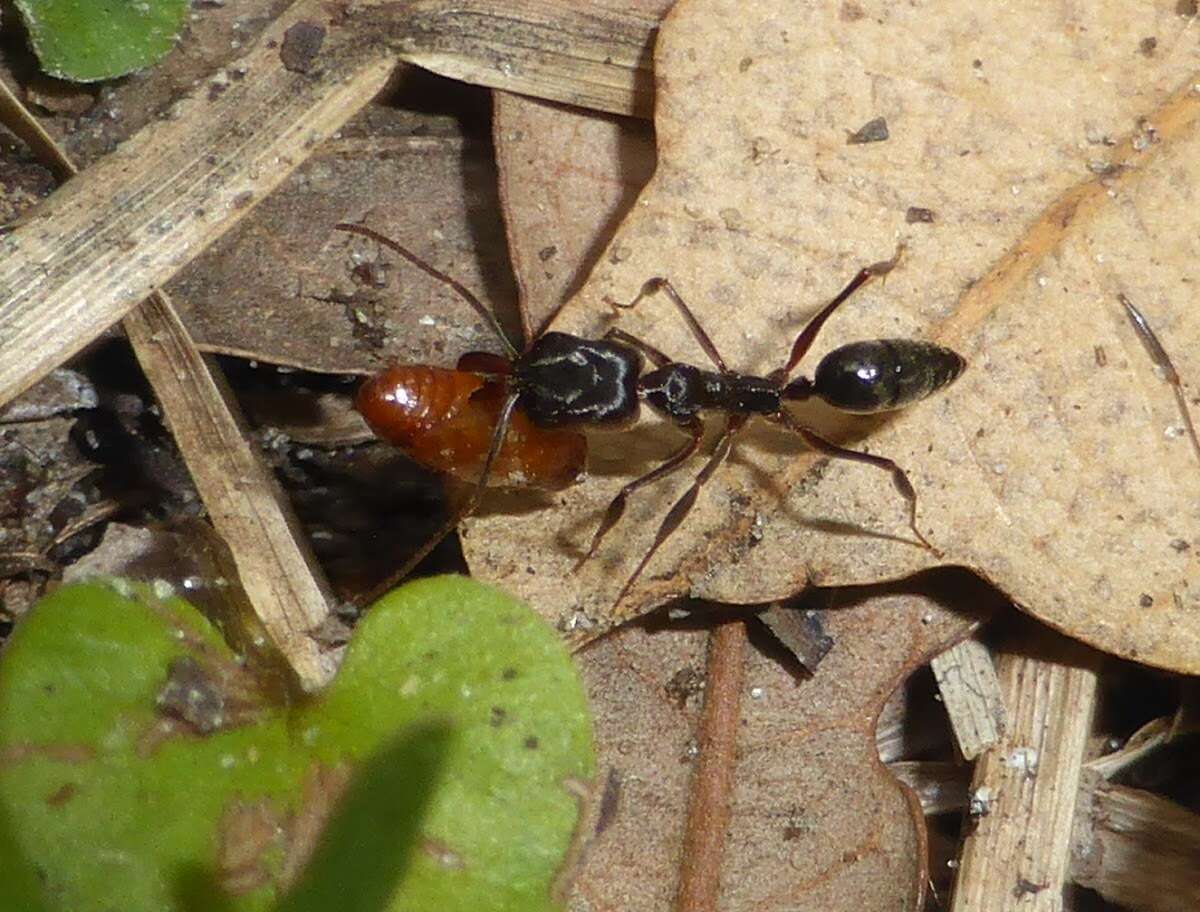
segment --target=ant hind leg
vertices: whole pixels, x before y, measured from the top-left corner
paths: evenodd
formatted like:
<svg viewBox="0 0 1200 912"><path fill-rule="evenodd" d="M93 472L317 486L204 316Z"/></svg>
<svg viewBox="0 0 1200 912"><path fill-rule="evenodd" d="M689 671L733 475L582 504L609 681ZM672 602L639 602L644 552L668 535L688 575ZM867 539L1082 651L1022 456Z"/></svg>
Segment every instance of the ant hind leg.
<svg viewBox="0 0 1200 912"><path fill-rule="evenodd" d="M785 412L781 412L778 421L801 437L812 448L832 458L848 460L874 466L889 472L896 490L907 500L910 529L922 547L938 557L942 557L942 552L930 543L917 526L917 496L914 488L903 469L891 459L841 447L822 437L810 428L801 424Z"/></svg>
<svg viewBox="0 0 1200 912"><path fill-rule="evenodd" d="M644 475L626 484L611 501L586 553L575 565L574 571L578 571L595 553L605 535L620 519L624 512L628 496L637 489L662 478L675 471L697 452L703 436L703 425L698 419L694 419L687 428L691 436L690 440L658 466Z"/></svg>
<svg viewBox="0 0 1200 912"><path fill-rule="evenodd" d="M735 435L746 422L747 416L735 415L730 417L719 439L715 450L688 490L676 502L663 520L656 534L654 541L622 588L615 601L618 603L623 600L659 548L682 523L696 502L700 490L726 459L730 453Z"/></svg>
<svg viewBox="0 0 1200 912"><path fill-rule="evenodd" d="M850 282L820 311L803 327L795 339L788 359L783 367L773 372L772 376L781 381L785 380L791 374L810 348L829 317L857 291L876 278L885 278L897 265L905 249L905 245L900 243L891 259L875 263L860 270Z"/></svg>

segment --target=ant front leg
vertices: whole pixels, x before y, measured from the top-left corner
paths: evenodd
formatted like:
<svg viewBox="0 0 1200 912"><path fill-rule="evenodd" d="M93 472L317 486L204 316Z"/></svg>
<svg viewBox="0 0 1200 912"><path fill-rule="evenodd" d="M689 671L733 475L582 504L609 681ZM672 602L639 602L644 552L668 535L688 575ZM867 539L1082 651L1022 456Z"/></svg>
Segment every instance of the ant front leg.
<svg viewBox="0 0 1200 912"><path fill-rule="evenodd" d="M784 367L773 372L772 376L782 382L791 374L810 348L829 317L857 291L874 279L885 277L898 263L905 249L905 245L900 243L891 259L873 264L860 270L854 278L819 312L807 323L797 336L793 344L789 358Z"/></svg>
<svg viewBox="0 0 1200 912"><path fill-rule="evenodd" d="M408 576L427 555L448 535L455 530L462 520L473 513L480 503L494 464L502 448L518 399L517 393L510 393L499 411L487 454L476 483L472 487L471 494L454 510L441 527L422 544L419 549L382 583L373 588L365 597L359 600L360 606L366 606L380 598Z"/></svg>
<svg viewBox="0 0 1200 912"><path fill-rule="evenodd" d="M917 527L917 498L915 490L903 469L891 459L841 447L822 437L810 428L801 424L786 412L781 412L776 420L801 437L807 445L829 457L871 465L889 472L895 487L908 503L910 529L921 545L937 557L942 557L942 552L931 544Z"/></svg>
<svg viewBox="0 0 1200 912"><path fill-rule="evenodd" d="M575 565L574 571L578 571L595 553L605 535L622 518L629 495L639 488L658 480L675 471L697 452L703 436L703 423L698 419L694 419L686 426L692 438L656 468L622 487L610 503L586 553Z"/></svg>
<svg viewBox="0 0 1200 912"><path fill-rule="evenodd" d="M682 298L668 279L664 277L655 277L646 281L637 295L629 304L623 305L611 300L612 306L619 309L633 309L644 298L660 290L664 292L679 310L693 335L703 350L721 373L728 374L730 370L709 336Z"/></svg>
<svg viewBox="0 0 1200 912"><path fill-rule="evenodd" d="M616 598L617 603L623 600L659 548L682 523L696 502L700 490L728 457L736 434L744 425L748 416L734 415L729 418L712 455L687 491L672 507L662 522L651 547L644 555Z"/></svg>

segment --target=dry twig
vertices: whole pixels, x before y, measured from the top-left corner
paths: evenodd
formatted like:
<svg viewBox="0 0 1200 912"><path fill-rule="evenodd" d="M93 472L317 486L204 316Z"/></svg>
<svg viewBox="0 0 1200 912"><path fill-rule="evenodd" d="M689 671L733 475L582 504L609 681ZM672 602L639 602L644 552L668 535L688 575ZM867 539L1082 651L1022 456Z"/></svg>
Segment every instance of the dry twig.
<svg viewBox="0 0 1200 912"><path fill-rule="evenodd" d="M1098 653L1041 628L1028 628L1021 641L1022 653L1004 653L996 663L1010 722L1005 737L978 761L971 788L975 825L964 844L950 912L1059 911L1070 857L1072 823L1078 798L1083 750L1091 728L1096 693Z"/></svg>
<svg viewBox="0 0 1200 912"><path fill-rule="evenodd" d="M931 665L962 756L968 760L973 760L999 740L1005 730L1005 710L997 678L988 649L976 639L968 639L954 646L934 658Z"/></svg>
<svg viewBox="0 0 1200 912"><path fill-rule="evenodd" d="M717 626L710 635L704 706L697 735L698 757L693 777L682 851L679 886L675 906L676 912L713 912L717 907L720 888L720 874L726 834L730 818L747 637L744 621L730 621Z"/></svg>

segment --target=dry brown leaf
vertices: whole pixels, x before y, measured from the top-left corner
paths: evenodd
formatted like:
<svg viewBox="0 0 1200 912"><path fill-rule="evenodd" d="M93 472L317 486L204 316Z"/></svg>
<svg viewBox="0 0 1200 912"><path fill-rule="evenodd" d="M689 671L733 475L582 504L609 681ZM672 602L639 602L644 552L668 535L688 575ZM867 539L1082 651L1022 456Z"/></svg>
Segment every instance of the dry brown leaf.
<svg viewBox="0 0 1200 912"><path fill-rule="evenodd" d="M374 105L345 127L237 227L184 270L168 287L180 304L180 314L201 348L326 372L369 372L394 361L451 365L464 350L501 350L491 331L455 294L373 243L333 229L339 221L360 221L400 241L486 298L501 313L514 311L516 294L506 266L502 228L496 216L495 173L488 148L467 135L455 118ZM446 91L446 83L412 73L404 96L418 104L433 91Z"/></svg>
<svg viewBox="0 0 1200 912"><path fill-rule="evenodd" d="M835 644L811 678L798 681L776 657L754 649L749 651L739 733L733 818L722 867L722 909L854 909L865 912L911 909L924 880L924 827L916 800L881 764L875 747L875 722L884 702L898 682L949 640L961 637L973 619L921 596L865 592L840 594L834 610L822 614ZM675 887L688 785L694 759L693 731L702 696L703 642L695 633L648 633L635 626L592 645L580 657L595 711L602 777L611 766L620 788L616 814L591 844L575 892L575 907L593 912L659 910L668 907ZM945 597L977 599L982 610L996 601L959 573L940 578Z"/></svg>
<svg viewBox="0 0 1200 912"><path fill-rule="evenodd" d="M913 8L881 3L778 7L777 3L682 0L661 29L657 53L659 170L580 294L564 311L556 327L591 335L608 325L607 297L628 301L647 277L668 272L733 366L763 372L780 364L793 334L860 266L885 258L904 239L908 254L886 283L863 292L832 321L814 356L850 339L901 335L934 338L963 352L971 368L947 394L880 421L849 419L814 410L813 420L829 433L892 457L906 467L920 495L920 526L951 562L973 567L1041 619L1110 652L1178 670L1200 672L1199 475L1169 389L1160 381L1115 298L1123 290L1144 310L1186 379L1200 372L1200 317L1189 294L1200 252L1193 211L1200 174L1200 84L1191 22L1169 10L1099 2L1083 13L1050 7L992 10L953 0ZM782 597L810 582L840 584L899 577L938 561L909 541L902 502L881 472L818 459L791 438L756 424L624 603L612 602L667 510L697 469L641 493L589 568L569 573L612 494L678 444L678 432L648 420L635 431L595 440L590 480L562 494L553 514L492 512L473 523L466 549L473 568L558 617L566 604L600 630L685 593L738 604ZM703 358L668 301L654 298L620 323L679 358ZM849 145L847 136L879 116L888 122L888 141ZM1157 35L1156 54L1138 53L1137 37Z"/></svg>
<svg viewBox="0 0 1200 912"><path fill-rule="evenodd" d="M673 895L691 772L694 727L702 704L706 637L703 631L681 631L652 634L632 626L592 645L581 657L580 667L594 714L600 782L611 779L603 830L587 841L583 864L574 883L572 907L596 912L658 910L668 908Z"/></svg>
<svg viewBox="0 0 1200 912"><path fill-rule="evenodd" d="M548 322L571 295L578 290L654 170L655 156L652 127L646 122L601 115L497 91L494 108L495 148L510 251L520 293L527 339Z"/></svg>

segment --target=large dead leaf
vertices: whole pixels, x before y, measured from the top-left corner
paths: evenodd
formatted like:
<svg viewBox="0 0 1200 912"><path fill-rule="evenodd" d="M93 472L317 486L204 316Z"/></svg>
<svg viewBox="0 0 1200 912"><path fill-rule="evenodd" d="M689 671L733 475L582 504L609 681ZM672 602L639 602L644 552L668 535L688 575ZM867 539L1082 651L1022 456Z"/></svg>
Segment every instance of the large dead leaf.
<svg viewBox="0 0 1200 912"><path fill-rule="evenodd" d="M892 688L950 639L959 637L971 619L930 600L903 593L846 592L821 617L835 644L812 677L799 681L779 658L754 649L748 653L740 720L732 822L721 865L723 909L852 909L867 912L913 909L926 872L925 827L915 798L881 765L875 745L875 721ZM581 665L596 713L601 774L608 768L618 790L604 829L592 842L575 889L573 907L595 911L649 912L666 908L675 892L689 782L694 772L696 715L703 693L704 654L701 641L688 632L649 634L634 626L587 648ZM983 608L996 600L965 584L960 573L939 578L957 600L965 594Z"/></svg>
<svg viewBox="0 0 1200 912"><path fill-rule="evenodd" d="M501 350L490 328L451 291L369 241L333 229L339 221L361 221L398 240L490 300L501 315L513 312L516 293L506 266L502 226L496 217L495 172L488 148L451 116L375 105L349 124L235 229L194 262L168 287L189 330L203 349L328 372L370 372L393 362L451 365L466 350ZM400 102L427 103L431 91L447 92L448 83L411 71Z"/></svg>
<svg viewBox="0 0 1200 912"><path fill-rule="evenodd" d="M494 95L495 148L511 256L520 291L527 338L545 324L580 286L653 171L655 160L652 130L646 122L597 114L500 92Z"/></svg>
<svg viewBox="0 0 1200 912"><path fill-rule="evenodd" d="M1145 310L1186 379L1200 370L1200 320L1188 292L1200 254L1193 210L1200 169L1194 35L1172 10L1098 2L1083 15L1058 7L985 10L950 0L914 8L881 3L810 6L683 0L663 25L657 50L659 171L556 328L597 335L611 320L605 299L629 300L647 277L667 273L691 303L730 364L751 372L777 367L798 327L862 265L887 257L902 238L909 252L887 283L864 291L833 320L814 355L850 339L902 335L934 338L960 350L971 364L965 377L942 397L881 420L848 419L815 409L811 419L832 434L892 457L906 467L920 494L920 526L951 562L976 568L1037 616L1108 651L1179 670L1200 672L1198 541L1200 478L1173 403L1115 299L1124 290ZM649 419L635 430L594 440L591 479L561 495L555 513L513 514L502 502L472 525L466 548L474 569L545 607L575 604L597 631L684 593L730 602L759 602L794 592L810 581L835 584L901 577L936 561L908 540L903 505L881 472L817 458L790 438L755 424L742 435L737 458L711 482L685 526L658 554L642 583L614 608L614 597L692 473L640 492L595 561L576 576L569 572L616 489L654 464L679 442L678 432ZM667 301L656 299L620 319L623 326L683 360L704 358ZM847 135L880 116L891 131L886 143L847 144ZM913 207L932 211L933 222L905 219ZM1138 39L1156 36L1155 53L1140 53Z"/></svg>

